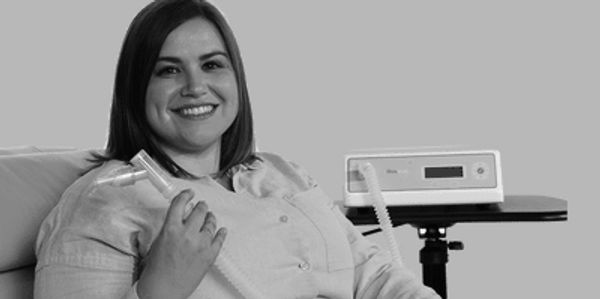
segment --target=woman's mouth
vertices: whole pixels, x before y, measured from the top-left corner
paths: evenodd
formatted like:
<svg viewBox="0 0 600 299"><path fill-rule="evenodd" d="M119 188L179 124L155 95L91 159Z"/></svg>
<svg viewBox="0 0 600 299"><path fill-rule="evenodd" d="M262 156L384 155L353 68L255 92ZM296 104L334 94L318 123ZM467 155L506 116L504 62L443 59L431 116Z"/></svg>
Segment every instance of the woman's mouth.
<svg viewBox="0 0 600 299"><path fill-rule="evenodd" d="M211 104L201 104L203 105L186 106L171 110L178 115L183 118L196 120L199 119L205 119L213 115L219 105Z"/></svg>

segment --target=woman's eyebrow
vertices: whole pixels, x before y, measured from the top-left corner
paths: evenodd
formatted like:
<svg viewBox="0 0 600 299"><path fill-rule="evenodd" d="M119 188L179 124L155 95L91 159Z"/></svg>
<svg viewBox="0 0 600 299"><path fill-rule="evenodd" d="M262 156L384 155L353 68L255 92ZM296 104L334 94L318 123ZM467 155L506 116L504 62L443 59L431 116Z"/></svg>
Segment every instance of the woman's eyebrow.
<svg viewBox="0 0 600 299"><path fill-rule="evenodd" d="M181 63L181 59L177 58L178 57L166 56L160 56L162 57L158 57L157 62L164 62L177 63L175 64Z"/></svg>
<svg viewBox="0 0 600 299"><path fill-rule="evenodd" d="M199 58L199 60L206 60L211 58L215 56L221 55L229 59L229 57L227 53L223 51L219 50L217 50L201 55Z"/></svg>
<svg viewBox="0 0 600 299"><path fill-rule="evenodd" d="M229 57L227 53L223 51L219 50L216 50L199 56L199 60L206 60L211 58L215 56L221 55L229 59ZM180 58L172 56L160 56L157 60L157 62L162 62L162 61L174 63L181 63L182 61Z"/></svg>

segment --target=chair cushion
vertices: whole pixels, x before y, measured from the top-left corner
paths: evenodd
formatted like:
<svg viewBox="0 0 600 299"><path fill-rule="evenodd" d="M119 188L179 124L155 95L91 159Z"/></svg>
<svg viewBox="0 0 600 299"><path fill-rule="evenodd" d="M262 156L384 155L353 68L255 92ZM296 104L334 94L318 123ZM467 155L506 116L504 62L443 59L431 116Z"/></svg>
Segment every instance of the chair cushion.
<svg viewBox="0 0 600 299"><path fill-rule="evenodd" d="M0 148L0 156L6 156L21 155L45 153L53 152L57 152L72 151L76 148L68 147L44 147L29 145L22 146L10 147Z"/></svg>
<svg viewBox="0 0 600 299"><path fill-rule="evenodd" d="M0 272L0 299L28 299L33 298L34 281L35 271L35 266L30 266L21 268L6 272Z"/></svg>
<svg viewBox="0 0 600 299"><path fill-rule="evenodd" d="M90 158L90 150L55 151L47 153L18 153L20 151L4 150L4 154L17 154L0 156L0 272L35 264L35 242L40 225L50 211L57 203L65 189L75 181L91 164L85 159Z"/></svg>

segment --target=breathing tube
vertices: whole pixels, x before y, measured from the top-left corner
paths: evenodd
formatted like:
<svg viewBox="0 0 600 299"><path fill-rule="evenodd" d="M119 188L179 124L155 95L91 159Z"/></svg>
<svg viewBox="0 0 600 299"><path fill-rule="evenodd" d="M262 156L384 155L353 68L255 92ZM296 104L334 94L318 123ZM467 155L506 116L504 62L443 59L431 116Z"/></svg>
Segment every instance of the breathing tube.
<svg viewBox="0 0 600 299"><path fill-rule="evenodd" d="M393 259L402 265L403 264L398 245L392 231L393 228L391 220L385 204L381 190L375 171L375 169L371 163L366 162L358 165L358 169L365 179L368 189L372 199L378 221L386 240Z"/></svg>
<svg viewBox="0 0 600 299"><path fill-rule="evenodd" d="M98 178L95 183L96 186L105 185L109 185L119 187L131 185L140 180L144 179L148 179L157 190L162 194L164 198L170 201L177 193L175 186L170 180L168 175L144 150L140 150L130 161L132 165L118 172L105 177ZM267 299L262 293L252 282L245 273L231 261L225 248L222 248L214 264L216 267L244 298L249 299ZM185 214L187 215L192 207L188 206L188 210Z"/></svg>

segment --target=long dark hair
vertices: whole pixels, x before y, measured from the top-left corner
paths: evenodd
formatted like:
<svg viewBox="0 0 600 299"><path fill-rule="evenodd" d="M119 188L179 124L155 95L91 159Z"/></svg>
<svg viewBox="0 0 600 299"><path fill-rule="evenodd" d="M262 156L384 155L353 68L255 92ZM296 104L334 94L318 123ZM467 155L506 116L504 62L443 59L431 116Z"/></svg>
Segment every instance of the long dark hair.
<svg viewBox="0 0 600 299"><path fill-rule="evenodd" d="M138 152L143 149L151 156L166 170L176 177L195 177L173 161L157 144L152 130L145 114L145 97L148 83L163 44L169 33L183 23L193 18L200 17L215 25L222 38L231 61L237 81L239 106L237 116L231 125L222 135L218 177L222 176L235 165L252 163L257 159L254 150L253 121L243 65L239 49L232 31L222 14L212 4L202 0L156 0L141 10L131 23L124 40L117 66L111 110L108 140L104 155L95 154L92 160L97 166L106 161L113 159L128 161Z"/></svg>

